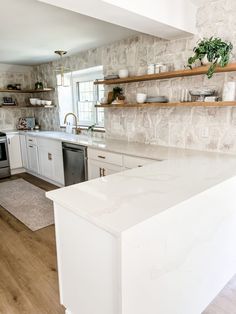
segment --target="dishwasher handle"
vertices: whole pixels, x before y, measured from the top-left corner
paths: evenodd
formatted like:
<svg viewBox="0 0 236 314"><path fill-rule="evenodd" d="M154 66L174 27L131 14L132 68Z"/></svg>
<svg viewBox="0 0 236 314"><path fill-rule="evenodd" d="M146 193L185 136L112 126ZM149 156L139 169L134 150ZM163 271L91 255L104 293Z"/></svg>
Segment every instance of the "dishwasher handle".
<svg viewBox="0 0 236 314"><path fill-rule="evenodd" d="M84 154L84 151L79 149L75 149L69 148L65 147L67 148L63 147L63 150L69 151L73 152L80 153L80 152ZM85 158L86 160L86 155Z"/></svg>
<svg viewBox="0 0 236 314"><path fill-rule="evenodd" d="M71 149L76 151L80 151L87 152L87 147L85 146L74 144L63 142L62 144L62 148L65 149Z"/></svg>

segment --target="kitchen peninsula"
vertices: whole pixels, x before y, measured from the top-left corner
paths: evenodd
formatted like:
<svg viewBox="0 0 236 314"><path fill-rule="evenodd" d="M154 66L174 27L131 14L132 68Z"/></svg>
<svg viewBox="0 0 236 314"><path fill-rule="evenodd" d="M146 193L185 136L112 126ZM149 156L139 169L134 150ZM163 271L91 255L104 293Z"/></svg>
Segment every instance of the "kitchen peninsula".
<svg viewBox="0 0 236 314"><path fill-rule="evenodd" d="M235 204L236 164L234 156L185 150L174 156L174 149L166 148L166 151L172 150L172 154L167 153L163 161L159 161L134 169L46 193L54 202L61 304L66 307L68 314L89 314L93 313L100 314L200 314L236 272L235 230L236 216Z"/></svg>

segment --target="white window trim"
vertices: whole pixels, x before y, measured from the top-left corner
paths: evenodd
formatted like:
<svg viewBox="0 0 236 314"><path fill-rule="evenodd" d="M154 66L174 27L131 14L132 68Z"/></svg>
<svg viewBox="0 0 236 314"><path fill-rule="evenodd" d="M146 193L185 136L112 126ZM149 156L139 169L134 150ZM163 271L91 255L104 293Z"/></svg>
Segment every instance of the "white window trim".
<svg viewBox="0 0 236 314"><path fill-rule="evenodd" d="M72 93L73 97L72 101L73 105L73 109L77 116L78 116L78 105L77 107L78 99L78 83L80 82L93 81L96 79L103 79L103 66L99 66L91 68L90 68L73 72L72 75ZM86 123L82 121L82 124L79 120L79 125L83 126L87 126L91 125L90 123ZM105 127L97 124L96 123L96 127L100 128L104 128Z"/></svg>

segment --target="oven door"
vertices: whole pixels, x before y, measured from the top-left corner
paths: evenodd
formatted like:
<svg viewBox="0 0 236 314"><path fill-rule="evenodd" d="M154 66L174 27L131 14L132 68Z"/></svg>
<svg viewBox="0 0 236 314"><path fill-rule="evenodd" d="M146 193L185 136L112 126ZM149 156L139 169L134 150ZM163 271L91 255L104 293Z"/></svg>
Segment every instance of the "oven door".
<svg viewBox="0 0 236 314"><path fill-rule="evenodd" d="M9 165L8 149L7 146L6 138L0 138L0 168L8 167Z"/></svg>

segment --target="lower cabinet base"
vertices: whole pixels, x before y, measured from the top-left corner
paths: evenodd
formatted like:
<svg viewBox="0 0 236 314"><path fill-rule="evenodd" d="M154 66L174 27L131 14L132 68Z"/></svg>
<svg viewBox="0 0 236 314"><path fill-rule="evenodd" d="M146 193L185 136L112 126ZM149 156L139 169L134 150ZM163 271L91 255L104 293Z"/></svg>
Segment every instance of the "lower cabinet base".
<svg viewBox="0 0 236 314"><path fill-rule="evenodd" d="M26 172L27 171L23 168L18 168L16 169L12 169L10 170L11 174L12 175L13 175Z"/></svg>
<svg viewBox="0 0 236 314"><path fill-rule="evenodd" d="M59 187L63 187L64 185L60 183L54 181L50 179L40 175L40 174L34 172L27 169L23 172L26 172L43 180L55 185Z"/></svg>

